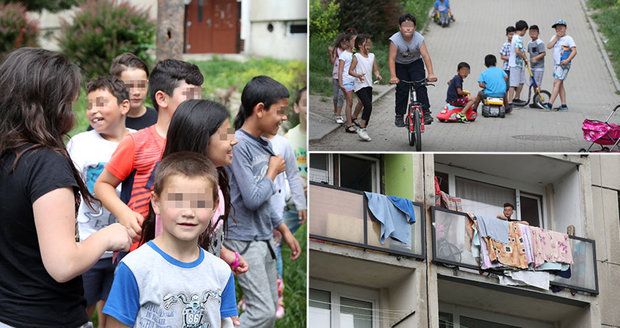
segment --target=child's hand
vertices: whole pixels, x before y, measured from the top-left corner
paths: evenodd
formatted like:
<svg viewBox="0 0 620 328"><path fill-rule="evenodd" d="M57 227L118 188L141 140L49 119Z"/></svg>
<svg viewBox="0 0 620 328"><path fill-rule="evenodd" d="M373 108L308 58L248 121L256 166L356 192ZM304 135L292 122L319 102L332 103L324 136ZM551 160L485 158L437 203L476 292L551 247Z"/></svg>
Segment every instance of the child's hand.
<svg viewBox="0 0 620 328"><path fill-rule="evenodd" d="M437 77L433 74L429 74L426 79L427 79L428 82L435 82L437 81Z"/></svg>
<svg viewBox="0 0 620 328"><path fill-rule="evenodd" d="M129 229L119 223L114 223L100 230L105 234L108 245L105 250L112 251L128 251L132 243L132 239L128 230Z"/></svg>
<svg viewBox="0 0 620 328"><path fill-rule="evenodd" d="M359 77L358 75L358 79L362 82L364 82L365 78L364 75L360 75Z"/></svg>
<svg viewBox="0 0 620 328"><path fill-rule="evenodd" d="M283 235L283 238L285 242L289 247L291 250L291 260L295 260L298 259L301 254L301 249L299 243L291 232L287 230Z"/></svg>
<svg viewBox="0 0 620 328"><path fill-rule="evenodd" d="M247 262L244 258L243 256L239 255L239 262L238 266L232 271L237 275L242 274L248 271L249 267L248 263Z"/></svg>
<svg viewBox="0 0 620 328"><path fill-rule="evenodd" d="M238 316L231 317L232 320L234 325L236 326L240 326L240 321Z"/></svg>
<svg viewBox="0 0 620 328"><path fill-rule="evenodd" d="M122 217L118 218L119 223L126 227L129 231L131 238L135 241L139 241L142 229L142 224L145 218L141 214L130 210L127 214Z"/></svg>
<svg viewBox="0 0 620 328"><path fill-rule="evenodd" d="M382 77L379 73L378 75L377 73L376 78L378 81L382 81Z"/></svg>
<svg viewBox="0 0 620 328"><path fill-rule="evenodd" d="M397 84L399 83L399 79L397 77L393 76L391 76L390 79L389 83L392 84Z"/></svg>
<svg viewBox="0 0 620 328"><path fill-rule="evenodd" d="M562 66L565 66L569 64L569 60L567 59L563 60L560 62L561 67Z"/></svg>
<svg viewBox="0 0 620 328"><path fill-rule="evenodd" d="M280 156L271 156L269 160L268 169L267 175L273 180L279 174L285 171L286 167L286 164L284 159Z"/></svg>
<svg viewBox="0 0 620 328"><path fill-rule="evenodd" d="M299 210L298 213L299 224L302 225L306 222L307 218L307 210Z"/></svg>

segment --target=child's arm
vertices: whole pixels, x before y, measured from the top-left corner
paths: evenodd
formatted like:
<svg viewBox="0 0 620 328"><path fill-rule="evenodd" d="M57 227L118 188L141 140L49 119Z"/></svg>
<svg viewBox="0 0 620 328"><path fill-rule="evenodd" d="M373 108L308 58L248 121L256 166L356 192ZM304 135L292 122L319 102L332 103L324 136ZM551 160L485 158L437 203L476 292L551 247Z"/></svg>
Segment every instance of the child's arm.
<svg viewBox="0 0 620 328"><path fill-rule="evenodd" d="M228 249L224 246L222 246L220 252L220 258L224 261L231 266L231 270L236 274L241 274L247 272L249 268L247 261L239 254ZM232 267L238 257L238 261L236 267Z"/></svg>
<svg viewBox="0 0 620 328"><path fill-rule="evenodd" d="M364 82L364 74L357 74L355 70L355 68L357 64L357 58L354 54L354 56L352 56L352 62L349 69L348 74L352 76L357 77L360 81Z"/></svg>
<svg viewBox="0 0 620 328"><path fill-rule="evenodd" d="M76 233L75 200L73 190L67 187L55 189L44 194L34 201L33 206L34 220L42 261L46 270L54 280L61 283L66 282L85 272L96 263L104 252L110 250L128 250L131 242L126 228L116 223L103 228L82 242L76 242Z"/></svg>
<svg viewBox="0 0 620 328"><path fill-rule="evenodd" d="M344 66L344 60L340 59L337 60L339 60L338 71L338 80L340 88L344 90L343 78Z"/></svg>
<svg viewBox="0 0 620 328"><path fill-rule="evenodd" d="M118 222L127 227L130 231L131 237L135 240L141 233L141 226L145 218L139 213L133 211L119 198L116 192L116 187L122 182L112 174L105 168L100 175L95 184L94 191L98 198L106 209L108 209L118 220Z"/></svg>
<svg viewBox="0 0 620 328"><path fill-rule="evenodd" d="M331 64L334 65L336 59L337 59L334 55L335 47L329 46L327 50L329 58Z"/></svg>
<svg viewBox="0 0 620 328"><path fill-rule="evenodd" d="M140 292L135 275L122 260L114 272L114 279L109 294L102 312L108 316L106 323L106 328L113 327L133 327L136 323L137 318L140 307Z"/></svg>
<svg viewBox="0 0 620 328"><path fill-rule="evenodd" d="M382 76L380 74L380 70L379 68L376 60L374 60L373 63L373 71L378 81L382 80Z"/></svg>
<svg viewBox="0 0 620 328"><path fill-rule="evenodd" d="M223 290L221 295L220 310L220 315L223 323L225 318L230 318L232 322L236 325L240 325L238 318L237 304L235 290L235 285L234 276L231 274L226 285Z"/></svg>
<svg viewBox="0 0 620 328"><path fill-rule="evenodd" d="M290 231L286 225L287 224L281 223L282 224L278 225L276 229L282 234L282 238L289 247L291 250L291 260L296 260L301 254L301 249L299 243L294 236Z"/></svg>
<svg viewBox="0 0 620 328"><path fill-rule="evenodd" d="M397 52L397 47L391 40L389 46L388 63L390 75L390 79L389 83L391 84L395 84L399 83L399 79L396 75L395 64L395 60Z"/></svg>
<svg viewBox="0 0 620 328"><path fill-rule="evenodd" d="M105 323L105 328L127 328L129 327L125 325L118 321L113 317L107 316Z"/></svg>
<svg viewBox="0 0 620 328"><path fill-rule="evenodd" d="M429 53L425 42L423 41L421 46L420 47L420 52L427 70L427 79L429 82L433 82L437 81L437 78L434 74L434 72L431 58Z"/></svg>
<svg viewBox="0 0 620 328"><path fill-rule="evenodd" d="M553 36L547 45L547 49L552 49L555 45L559 39L559 38L557 34Z"/></svg>
<svg viewBox="0 0 620 328"><path fill-rule="evenodd" d="M238 185L241 193L241 198L245 207L252 211L256 210L271 198L270 197L276 192L274 182L277 175L285 170L285 162L283 158L278 156L270 156L266 176L257 181L254 179L254 175L252 169L252 157L247 150L238 146L233 148L233 160L231 167L233 173L233 177Z"/></svg>

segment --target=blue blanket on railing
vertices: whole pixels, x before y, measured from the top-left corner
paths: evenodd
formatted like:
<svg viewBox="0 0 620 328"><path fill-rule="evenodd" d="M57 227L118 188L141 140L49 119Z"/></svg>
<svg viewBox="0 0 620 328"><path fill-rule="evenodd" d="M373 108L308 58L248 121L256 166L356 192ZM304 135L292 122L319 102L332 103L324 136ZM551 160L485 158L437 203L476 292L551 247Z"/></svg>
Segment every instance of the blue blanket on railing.
<svg viewBox="0 0 620 328"><path fill-rule="evenodd" d="M380 241L383 245L388 236L411 247L411 229L410 224L415 222L415 213L413 209L413 205L410 200L393 196L388 197L384 195L375 193L365 192L368 202L368 207L373 215L381 224L381 232Z"/></svg>

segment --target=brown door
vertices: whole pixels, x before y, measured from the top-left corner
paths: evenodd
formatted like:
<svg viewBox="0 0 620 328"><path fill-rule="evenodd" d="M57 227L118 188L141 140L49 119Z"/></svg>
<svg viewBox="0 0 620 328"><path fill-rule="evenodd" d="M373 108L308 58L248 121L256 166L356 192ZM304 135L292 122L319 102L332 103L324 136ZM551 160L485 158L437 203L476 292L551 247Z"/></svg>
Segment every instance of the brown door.
<svg viewBox="0 0 620 328"><path fill-rule="evenodd" d="M239 20L240 10L240 3L236 0L192 0L190 4L186 7L186 26L185 49L185 53L239 53L239 42L240 24Z"/></svg>

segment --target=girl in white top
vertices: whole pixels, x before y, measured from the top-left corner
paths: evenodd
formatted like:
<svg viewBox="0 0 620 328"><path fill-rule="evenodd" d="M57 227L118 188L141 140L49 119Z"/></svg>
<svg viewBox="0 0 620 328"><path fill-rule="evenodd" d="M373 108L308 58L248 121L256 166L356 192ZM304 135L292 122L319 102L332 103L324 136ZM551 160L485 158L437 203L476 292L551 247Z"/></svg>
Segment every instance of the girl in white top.
<svg viewBox="0 0 620 328"><path fill-rule="evenodd" d="M354 83L354 90L363 106L361 122L357 122L357 118L361 109L358 105L353 115L353 122L360 128L356 131L361 140L368 141L372 141L366 130L372 110L372 73L374 73L378 81L382 79L373 53L369 53L372 47L372 42L369 35L359 34L355 41L355 46L358 52L353 55L352 62L349 69L349 74L355 78Z"/></svg>
<svg viewBox="0 0 620 328"><path fill-rule="evenodd" d="M354 78L349 74L349 70L351 63L353 54L352 53L352 47L355 41L355 35L349 34L344 38L349 42L344 43L346 49L339 55L338 79L339 85L345 96L346 103L345 112L346 118L345 131L349 133L356 133L356 129L352 121L351 110L352 112L352 98L354 83Z"/></svg>
<svg viewBox="0 0 620 328"><path fill-rule="evenodd" d="M342 108L344 101L344 94L340 88L338 80L339 65L339 57L346 47L350 40L344 38L348 36L347 33L341 33L336 39L333 46L328 47L328 51L330 62L333 66L332 73L333 100L334 110L334 118L336 123L340 124L344 123L341 113Z"/></svg>

